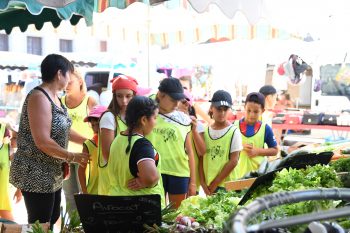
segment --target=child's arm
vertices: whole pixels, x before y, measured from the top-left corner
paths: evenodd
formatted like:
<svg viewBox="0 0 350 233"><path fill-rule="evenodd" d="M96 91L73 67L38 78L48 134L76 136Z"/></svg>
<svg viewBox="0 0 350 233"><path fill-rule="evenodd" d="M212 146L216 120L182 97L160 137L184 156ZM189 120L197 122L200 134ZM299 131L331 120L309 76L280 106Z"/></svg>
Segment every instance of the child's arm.
<svg viewBox="0 0 350 233"><path fill-rule="evenodd" d="M246 144L245 146L244 144L244 149L250 157L261 156L274 156L278 153L278 149L277 142L273 133L272 128L268 125L266 125L265 132L264 143L266 143L268 147L269 148L255 148L251 145Z"/></svg>
<svg viewBox="0 0 350 233"><path fill-rule="evenodd" d="M69 136L69 140L78 144L83 144L84 142L87 138L83 136L74 130L72 129L70 129Z"/></svg>
<svg viewBox="0 0 350 233"><path fill-rule="evenodd" d="M89 193L87 192L86 181L86 172L87 166L84 167L80 166L79 165L78 172L78 177L81 188L83 193L85 194ZM86 145L84 144L83 143L83 148L82 152L85 153L89 153L89 152Z"/></svg>
<svg viewBox="0 0 350 233"><path fill-rule="evenodd" d="M202 156L205 154L206 150L206 146L204 140L204 133L199 133L197 130L197 120L195 117L191 117L192 121L192 132L194 143L198 156Z"/></svg>
<svg viewBox="0 0 350 233"><path fill-rule="evenodd" d="M198 160L199 160L199 164L198 164L200 184L202 186L203 190L204 191L206 195L210 195L210 192L207 185L206 184L205 180L205 176L203 168L203 157L199 157Z"/></svg>
<svg viewBox="0 0 350 233"><path fill-rule="evenodd" d="M109 129L103 128L100 131L100 138L101 144L100 144L103 157L106 160L104 161L108 161L110 149L112 143L115 137L115 135L114 131Z"/></svg>
<svg viewBox="0 0 350 233"><path fill-rule="evenodd" d="M238 162L239 156L240 151L235 151L231 153L230 154L230 160L226 163L221 171L215 178L211 183L208 188L211 194L213 194L217 188L220 183L231 173L236 166Z"/></svg>
<svg viewBox="0 0 350 233"><path fill-rule="evenodd" d="M197 115L198 115L209 124L213 122L213 120L208 116L207 112L203 111L203 110L199 104L197 103L196 102L193 106L195 110Z"/></svg>
<svg viewBox="0 0 350 233"><path fill-rule="evenodd" d="M192 150L191 139L189 136L189 134L188 133L186 139L185 144L186 152L187 152L189 159L190 177L188 192L188 196L191 196L196 195L196 175L194 155Z"/></svg>
<svg viewBox="0 0 350 233"><path fill-rule="evenodd" d="M252 158L258 156L274 156L278 153L278 149L276 145L276 147L268 148L255 148L251 145L247 144L244 146L244 150L247 152L248 156Z"/></svg>

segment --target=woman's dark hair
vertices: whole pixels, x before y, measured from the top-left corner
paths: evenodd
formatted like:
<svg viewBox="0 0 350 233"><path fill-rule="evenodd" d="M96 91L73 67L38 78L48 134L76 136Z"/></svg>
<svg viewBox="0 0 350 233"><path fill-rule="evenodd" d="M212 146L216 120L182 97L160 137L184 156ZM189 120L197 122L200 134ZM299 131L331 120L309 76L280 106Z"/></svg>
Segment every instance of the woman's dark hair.
<svg viewBox="0 0 350 233"><path fill-rule="evenodd" d="M128 137L128 145L126 149L127 154L130 150L130 144L132 135L132 131L137 127L140 122L139 122L142 117L145 116L149 118L153 115L158 107L158 106L155 101L147 97L141 96L134 96L130 101L127 106L125 119L129 134Z"/></svg>
<svg viewBox="0 0 350 233"><path fill-rule="evenodd" d="M48 54L44 59L41 64L41 69L42 81L48 83L52 82L53 81L55 76L60 69L62 73L64 76L68 71L73 72L74 72L74 67L72 63L66 58L60 55L56 54Z"/></svg>

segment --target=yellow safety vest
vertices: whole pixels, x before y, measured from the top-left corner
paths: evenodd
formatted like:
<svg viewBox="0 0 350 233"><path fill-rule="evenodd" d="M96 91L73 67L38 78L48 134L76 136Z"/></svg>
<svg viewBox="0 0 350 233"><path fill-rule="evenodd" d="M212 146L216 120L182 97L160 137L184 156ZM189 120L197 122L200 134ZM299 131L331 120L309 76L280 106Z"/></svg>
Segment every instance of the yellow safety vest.
<svg viewBox="0 0 350 233"><path fill-rule="evenodd" d="M87 167L86 179L86 183L87 191L90 194L98 194L98 165L97 161L98 157L98 148L96 144L91 140L86 140L83 144L87 147L90 158L90 162Z"/></svg>
<svg viewBox="0 0 350 233"><path fill-rule="evenodd" d="M230 159L230 152L232 139L237 130L232 124L225 134L221 138L216 139L211 138L209 131L209 127L206 128L204 135L206 146L206 153L203 158L203 169L205 177L206 184L209 186L211 183L222 170L225 165ZM235 172L236 168L217 186L224 187L224 182L226 181L235 180Z"/></svg>
<svg viewBox="0 0 350 233"><path fill-rule="evenodd" d="M126 150L128 143L128 136L119 134L114 140L111 146L110 151L110 155L109 164L107 169L108 173L109 181L108 195L113 196L131 196L153 194L159 194L161 197L161 204L164 209L165 205L164 191L161 176L159 173L160 178L158 182L154 187L150 188L145 188L136 191L128 189L127 185L129 180L134 178L130 171L129 162L132 149L135 142L143 137L139 135L133 135L131 138L130 147L130 151L126 154ZM157 168L159 172L161 164L159 157ZM155 155L158 153L155 151Z"/></svg>
<svg viewBox="0 0 350 233"><path fill-rule="evenodd" d="M240 156L238 164L236 168L237 174L237 179L241 178L251 171L254 171L258 169L260 165L266 158L265 156L257 156L251 159L243 149L240 153ZM253 136L250 137L244 136L240 127L239 121L235 121L235 123L234 123L240 130L242 138L242 144L252 144L254 148L264 148L265 131L266 123L262 123L259 129Z"/></svg>
<svg viewBox="0 0 350 233"><path fill-rule="evenodd" d="M66 96L62 96L62 104L66 106L68 114L72 121L72 124L71 129L72 129L81 135L87 138L92 138L93 134L93 130L92 129L89 125L88 123L84 122L84 118L88 116L89 112L88 107L88 102L89 96L87 95L86 94L83 100L77 107L73 108L71 108L67 107L66 102ZM70 141L68 145L68 151L73 152L82 152L82 145Z"/></svg>
<svg viewBox="0 0 350 233"><path fill-rule="evenodd" d="M181 177L190 177L190 172L188 160L189 160L188 156L185 150L185 142L187 135L191 129L191 125L184 125L172 119L168 118L170 121L166 121L163 117L158 116L156 125L150 134L146 136L162 157L162 162L161 173L164 174Z"/></svg>
<svg viewBox="0 0 350 233"><path fill-rule="evenodd" d="M98 142L99 143L98 150L98 172L99 176L98 181L98 194L101 195L107 195L108 191L109 181L107 169L108 161L105 161L103 157L102 152L100 137L100 133L99 131ZM125 131L127 128L126 124L124 123L120 117L121 116L116 116L116 125L115 134L116 136L120 134L120 132ZM111 152L109 157L110 159L111 154Z"/></svg>
<svg viewBox="0 0 350 233"><path fill-rule="evenodd" d="M5 144L3 140L5 135L6 128L6 124L0 124L0 210L11 210L10 198L9 187L9 178L10 164L9 157L10 149L9 144Z"/></svg>

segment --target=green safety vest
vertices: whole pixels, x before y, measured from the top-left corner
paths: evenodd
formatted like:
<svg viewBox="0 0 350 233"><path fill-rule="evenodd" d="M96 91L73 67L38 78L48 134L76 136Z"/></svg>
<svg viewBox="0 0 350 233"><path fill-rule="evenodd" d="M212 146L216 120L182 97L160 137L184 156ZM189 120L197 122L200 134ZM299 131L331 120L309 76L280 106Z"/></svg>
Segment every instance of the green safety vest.
<svg viewBox="0 0 350 233"><path fill-rule="evenodd" d="M206 153L203 158L203 169L205 177L205 181L208 187L211 183L222 170L227 163L230 159L230 152L232 139L236 131L236 127L231 126L223 136L217 139L211 138L209 131L209 127L206 128L204 135L206 146ZM235 178L235 173L236 167L227 178L223 180L218 186L220 187L224 187L224 182L236 179Z"/></svg>
<svg viewBox="0 0 350 233"><path fill-rule="evenodd" d="M98 181L98 194L101 195L107 195L109 183L109 180L107 170L108 161L105 161L103 157L102 152L100 137L100 133L99 131L98 140L98 145L99 143L98 150L98 172L99 176ZM126 130L127 128L126 124L124 122L120 117L121 116L116 116L116 123L115 136L119 135L120 133L121 132ZM112 155L111 152L110 155Z"/></svg>
<svg viewBox="0 0 350 233"><path fill-rule="evenodd" d="M98 148L94 142L90 140L86 140L83 144L87 147L90 158L90 162L87 166L86 180L87 192L90 194L98 194L98 165L97 161L98 157Z"/></svg>
<svg viewBox="0 0 350 233"><path fill-rule="evenodd" d="M188 156L185 150L185 142L187 135L191 129L191 125L184 125L172 119L168 118L170 122L166 121L163 117L158 116L156 125L150 134L145 137L150 140L153 145L162 157L162 162L161 173L164 174L181 177L190 177L189 160Z"/></svg>
<svg viewBox="0 0 350 233"><path fill-rule="evenodd" d="M265 156L257 156L251 159L243 149L240 153L240 156L238 164L236 168L237 179L241 178L251 171L254 171L258 169L260 165L266 158ZM253 136L250 137L244 136L240 127L239 121L235 121L234 125L235 125L240 129L242 140L242 144L252 144L254 148L264 148L265 135L265 131L266 123L262 123L259 129Z"/></svg>
<svg viewBox="0 0 350 233"><path fill-rule="evenodd" d="M150 188L146 188L136 191L128 189L127 184L129 180L134 178L130 171L129 164L130 156L133 146L135 142L143 137L139 135L134 135L131 137L130 148L129 154L125 152L128 144L128 136L119 134L114 140L111 146L109 164L107 169L109 178L108 195L113 196L132 196L141 195L158 194L161 196L161 200L162 208L166 207L165 206L164 191L161 176L159 173L160 178L158 182L154 187ZM160 171L161 164L159 159L157 167L158 171ZM155 155L157 152L155 150Z"/></svg>
<svg viewBox="0 0 350 233"><path fill-rule="evenodd" d="M7 144L3 143L4 135L5 137L6 125L4 124L0 124L0 209L3 210L11 210L11 207L9 195L9 175L10 163L9 159L10 149L9 144Z"/></svg>
<svg viewBox="0 0 350 233"><path fill-rule="evenodd" d="M77 107L73 108L72 109L67 107L66 102L66 96L62 96L62 104L66 106L68 114L72 121L72 124L71 129L72 129L81 135L87 138L91 138L93 135L93 131L89 124L85 122L84 123L84 118L88 116L88 101L89 97L90 96L86 95L83 100ZM70 141L68 145L68 151L73 152L82 152L82 145Z"/></svg>

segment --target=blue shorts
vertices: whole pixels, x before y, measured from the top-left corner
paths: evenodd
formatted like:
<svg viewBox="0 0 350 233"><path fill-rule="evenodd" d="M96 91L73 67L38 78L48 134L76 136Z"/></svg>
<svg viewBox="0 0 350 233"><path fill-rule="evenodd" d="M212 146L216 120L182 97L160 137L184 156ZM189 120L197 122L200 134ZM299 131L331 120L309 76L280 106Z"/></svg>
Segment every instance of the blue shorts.
<svg viewBox="0 0 350 233"><path fill-rule="evenodd" d="M181 177L164 174L162 174L162 177L163 185L165 193L174 194L186 194L188 191L189 182L190 178L188 177Z"/></svg>

